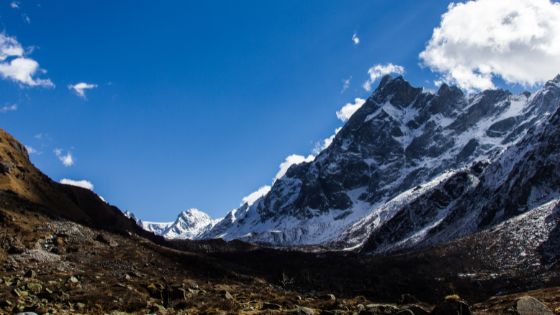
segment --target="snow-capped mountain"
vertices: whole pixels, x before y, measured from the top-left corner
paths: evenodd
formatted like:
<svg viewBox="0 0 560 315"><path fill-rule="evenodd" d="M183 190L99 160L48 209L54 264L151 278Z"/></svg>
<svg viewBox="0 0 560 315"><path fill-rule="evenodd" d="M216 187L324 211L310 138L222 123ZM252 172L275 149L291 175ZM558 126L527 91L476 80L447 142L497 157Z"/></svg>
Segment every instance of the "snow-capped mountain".
<svg viewBox="0 0 560 315"><path fill-rule="evenodd" d="M139 220L137 222L142 228L155 234L170 239L194 239L211 228L217 222L204 212L194 208L181 212L175 221L171 222L154 222Z"/></svg>
<svg viewBox="0 0 560 315"><path fill-rule="evenodd" d="M536 92L516 95L504 90L489 90L474 94L465 94L459 88L442 85L436 93L413 87L401 77L393 78L385 76L375 91L337 134L330 146L321 152L313 161L291 166L284 176L276 181L269 192L252 204L243 204L199 237L206 238L240 239L283 245L325 244L345 248L362 247L366 251L385 251L441 242L472 233L530 210L558 196L557 174L558 156L549 156L560 141L554 139L554 118L560 103L560 75Z"/></svg>

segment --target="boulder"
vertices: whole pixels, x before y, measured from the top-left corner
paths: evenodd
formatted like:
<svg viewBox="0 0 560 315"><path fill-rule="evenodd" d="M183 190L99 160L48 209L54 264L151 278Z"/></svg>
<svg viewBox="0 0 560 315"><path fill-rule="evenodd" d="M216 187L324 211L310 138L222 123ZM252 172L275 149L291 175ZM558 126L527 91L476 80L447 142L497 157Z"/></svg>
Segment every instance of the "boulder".
<svg viewBox="0 0 560 315"><path fill-rule="evenodd" d="M530 296L524 296L517 300L515 306L514 314L519 315L531 315L535 314L544 315L554 315L554 313L545 305L537 299Z"/></svg>

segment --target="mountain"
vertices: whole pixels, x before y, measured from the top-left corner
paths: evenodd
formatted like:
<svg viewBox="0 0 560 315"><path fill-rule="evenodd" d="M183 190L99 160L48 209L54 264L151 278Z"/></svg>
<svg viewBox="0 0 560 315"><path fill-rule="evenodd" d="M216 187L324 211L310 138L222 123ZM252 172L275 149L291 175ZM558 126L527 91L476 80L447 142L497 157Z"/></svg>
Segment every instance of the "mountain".
<svg viewBox="0 0 560 315"><path fill-rule="evenodd" d="M192 208L180 213L175 221L171 222L154 222L138 220L138 225L142 227L144 230L152 232L157 235L160 235L168 239L196 239L203 233L211 229L216 222L209 215L204 212L194 208Z"/></svg>
<svg viewBox="0 0 560 315"><path fill-rule="evenodd" d="M531 104L547 110L542 112L540 121L532 126L521 140L512 145L496 158L474 165L470 168L455 173L453 177L443 183L435 190L423 195L412 203L405 206L390 220L370 233L364 247L365 251L384 251L392 249L403 249L418 245L425 246L439 243L472 234L538 208L545 204L558 200L560 196L559 166L560 156L560 77L548 83L532 97Z"/></svg>
<svg viewBox="0 0 560 315"><path fill-rule="evenodd" d="M52 218L70 220L86 226L122 233L132 233L147 236L149 235L137 226L134 221L129 219L117 208L107 203L92 191L79 187L57 183L45 175L32 164L27 151L25 147L5 131L0 128L0 199L11 202L29 204L28 207L47 215Z"/></svg>
<svg viewBox="0 0 560 315"><path fill-rule="evenodd" d="M558 164L560 136L560 111L546 113L514 143L498 154L437 175L426 183L414 186L383 204L383 210L395 214L384 223L366 229L361 252L321 251L304 247L288 250L248 244L241 241L226 242L219 240L167 240L141 229L130 212L124 213L104 201L90 190L54 182L32 165L24 146L0 129L0 314L14 314L23 312L100 314L111 313L215 313L234 312L308 314L335 313L440 314L451 307L469 307L465 302L442 297L453 294L473 303L473 314L493 314L510 313L521 305L539 306L538 314L550 314L549 309L560 307L560 271L558 263L560 249ZM211 229L215 233L229 233L232 224L245 225L241 214L248 213L267 196L232 212ZM206 216L195 209L182 214L175 222L192 222ZM556 99L557 80L540 95ZM400 215L402 225L389 225ZM377 233L379 227L386 227L385 233ZM441 219L434 219L433 214L442 214ZM426 245L423 250L407 250ZM418 240L411 244L400 240ZM546 305L526 295L541 299ZM384 255L370 255L384 251Z"/></svg>
<svg viewBox="0 0 560 315"><path fill-rule="evenodd" d="M557 165L558 157L545 155L556 148L553 133L554 118L560 103L560 75L532 94L527 92L517 95L505 90L489 90L467 95L458 88L443 84L436 93L412 86L402 77L385 76L375 91L335 136L332 144L311 161L291 166L284 177L277 180L267 194L252 204L245 204L229 213L211 229L199 237L208 238L239 239L285 246L304 245L326 245L332 248L362 248L366 251L386 251L444 242L470 234L528 211L553 199L558 191L552 167L542 168L544 161ZM523 175L514 172L524 169Z"/></svg>

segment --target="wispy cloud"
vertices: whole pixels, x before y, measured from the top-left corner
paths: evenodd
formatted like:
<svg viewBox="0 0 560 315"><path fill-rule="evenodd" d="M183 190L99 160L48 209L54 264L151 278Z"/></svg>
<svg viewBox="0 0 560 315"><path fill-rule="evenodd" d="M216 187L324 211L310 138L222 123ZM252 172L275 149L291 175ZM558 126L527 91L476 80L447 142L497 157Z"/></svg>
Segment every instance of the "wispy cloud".
<svg viewBox="0 0 560 315"><path fill-rule="evenodd" d="M31 87L39 86L44 87L54 87L52 80L36 78L36 73L46 73L46 71L40 69L38 62L25 56L26 54L21 44L17 41L15 37L10 37L4 33L0 33L0 74L3 78Z"/></svg>
<svg viewBox="0 0 560 315"><path fill-rule="evenodd" d="M20 7L20 5L18 1L13 1L10 3L10 7L14 9L19 9Z"/></svg>
<svg viewBox="0 0 560 315"><path fill-rule="evenodd" d="M73 91L79 96L83 98L86 98L86 93L85 95L86 90L97 88L97 85L95 84L83 82L79 82L79 83L68 85L68 88Z"/></svg>
<svg viewBox="0 0 560 315"><path fill-rule="evenodd" d="M354 33L352 37L352 41L354 45L359 45L360 43L360 39L357 34L358 33Z"/></svg>
<svg viewBox="0 0 560 315"><path fill-rule="evenodd" d="M336 114L337 118L344 122L348 121L353 114L365 103L365 99L357 98L355 98L354 102L345 104L340 110L336 112Z"/></svg>
<svg viewBox="0 0 560 315"><path fill-rule="evenodd" d="M70 151L69 153L68 151L65 152L61 149L58 148L54 150L54 152L56 156L59 160L65 167L69 167L73 165L74 165L74 160L73 156Z"/></svg>
<svg viewBox="0 0 560 315"><path fill-rule="evenodd" d="M314 160L315 156L311 155L309 155L306 157L301 155L295 154L293 154L287 157L286 157L284 161L280 164L279 169L279 170L275 176L275 180L279 179L285 175L287 171L292 165L296 164L300 164L306 162L310 162Z"/></svg>
<svg viewBox="0 0 560 315"><path fill-rule="evenodd" d="M60 180L61 185L62 184L80 187L85 189L92 190L93 192L94 186L90 181L86 180L75 180L64 178Z"/></svg>
<svg viewBox="0 0 560 315"><path fill-rule="evenodd" d="M31 24L31 18L26 14L22 14L22 18L25 23L27 24Z"/></svg>
<svg viewBox="0 0 560 315"><path fill-rule="evenodd" d="M336 128L335 133L330 136L317 143L316 144L313 150L314 155L317 155L325 149L329 147L332 143L334 139L338 133L342 128L343 127L338 127L340 128Z"/></svg>
<svg viewBox="0 0 560 315"><path fill-rule="evenodd" d="M264 196L270 191L271 187L272 186L266 185L264 185L254 192L246 196L242 199L242 205L246 203L250 206L259 199Z"/></svg>
<svg viewBox="0 0 560 315"><path fill-rule="evenodd" d="M378 64L372 67L368 70L369 78L365 83L364 81L363 88L367 91L371 91L372 85L377 79L385 75L394 73L397 74L403 74L405 71L404 67L390 63L384 65L382 64Z"/></svg>
<svg viewBox="0 0 560 315"><path fill-rule="evenodd" d="M347 79L343 80L343 86L341 90L341 94L343 93L350 87L352 76L351 76Z"/></svg>
<svg viewBox="0 0 560 315"><path fill-rule="evenodd" d="M27 149L28 154L40 154L36 149L30 146L26 145L25 144L26 151Z"/></svg>
<svg viewBox="0 0 560 315"><path fill-rule="evenodd" d="M8 104L10 105L6 105L0 108L0 113L5 113L9 112L16 111L18 108L17 104Z"/></svg>
<svg viewBox="0 0 560 315"><path fill-rule="evenodd" d="M442 15L439 27L435 28L431 38L420 57L424 65L441 74L441 80L457 85L468 90L480 90L494 87L494 77L499 77L509 83L525 85L532 85L543 82L554 77L560 70L560 3L547 0L478 0L450 4L447 12Z"/></svg>

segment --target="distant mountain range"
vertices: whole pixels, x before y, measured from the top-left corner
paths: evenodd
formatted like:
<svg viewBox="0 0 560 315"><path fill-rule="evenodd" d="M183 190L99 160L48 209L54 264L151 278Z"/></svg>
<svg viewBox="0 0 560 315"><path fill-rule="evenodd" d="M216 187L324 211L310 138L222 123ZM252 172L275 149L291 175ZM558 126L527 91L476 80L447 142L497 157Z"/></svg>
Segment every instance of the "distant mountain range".
<svg viewBox="0 0 560 315"><path fill-rule="evenodd" d="M181 219L183 212L174 223L139 222L145 229L168 238L191 238L198 239L221 238L228 240L236 239L279 246L320 245L335 249L356 249L366 252L389 252L438 244L477 233L505 222L525 222L515 217L546 208L554 213L560 193L560 75L532 94L527 92L517 95L505 90L490 90L468 95L456 87L443 84L436 93L412 86L402 77L385 76L375 91L335 136L332 144L317 155L313 161L291 166L283 177L275 181L269 192L251 204L244 204L216 222L200 211Z"/></svg>
<svg viewBox="0 0 560 315"><path fill-rule="evenodd" d="M160 235L168 239L195 239L200 237L204 233L211 229L217 222L217 220L213 220L209 215L195 208L192 208L180 213L175 221L171 222L154 222L137 220L138 224L144 229L158 235Z"/></svg>

